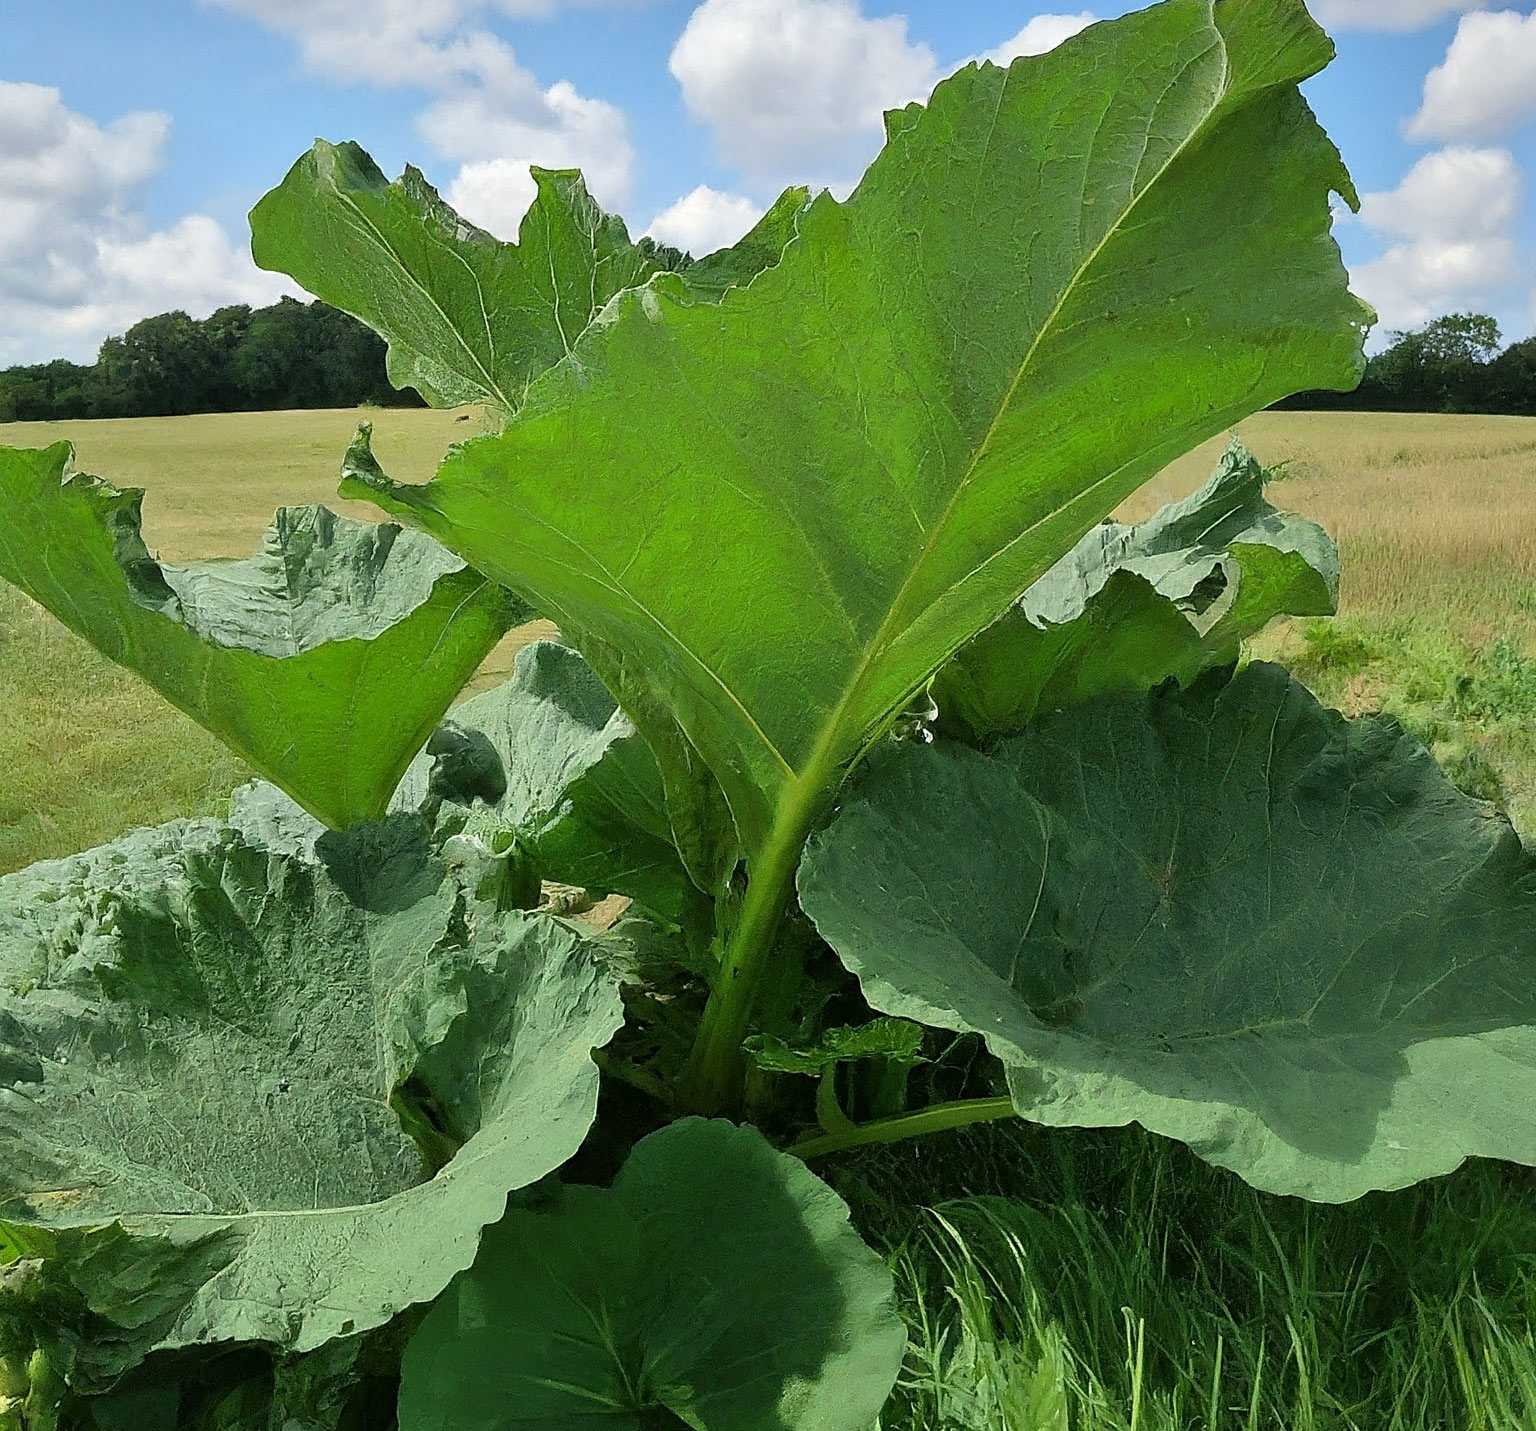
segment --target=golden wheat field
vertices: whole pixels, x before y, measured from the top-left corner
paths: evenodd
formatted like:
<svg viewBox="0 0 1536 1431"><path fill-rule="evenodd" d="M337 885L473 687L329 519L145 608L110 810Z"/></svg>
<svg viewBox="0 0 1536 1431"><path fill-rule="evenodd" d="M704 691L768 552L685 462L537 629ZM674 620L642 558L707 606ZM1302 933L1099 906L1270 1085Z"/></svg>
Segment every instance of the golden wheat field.
<svg viewBox="0 0 1536 1431"><path fill-rule="evenodd" d="M1342 620L1331 635L1300 625L1266 634L1257 652L1290 660L1322 697L1355 713L1380 706L1406 718L1471 790L1502 801L1525 831L1536 834L1536 458L1536 419L1408 415L1275 413L1245 422L1240 432L1263 462L1283 468L1270 499L1319 520L1339 539L1343 558ZM0 596L0 771L0 871L98 843L131 826L216 809L245 772L198 728L8 588ZM278 505L332 500L339 458L360 416L375 422L375 450L386 469L405 480L425 480L449 443L485 430L478 415L391 409L216 415L158 419L0 425L0 443L30 447L71 439L80 467L122 485L145 487L145 533L151 549L168 560L247 554ZM1198 485L1212 469L1222 439L1178 462L1135 496L1121 515L1138 518ZM500 678L528 630L498 648L478 685ZM352 515L375 516L366 506L338 505Z"/></svg>

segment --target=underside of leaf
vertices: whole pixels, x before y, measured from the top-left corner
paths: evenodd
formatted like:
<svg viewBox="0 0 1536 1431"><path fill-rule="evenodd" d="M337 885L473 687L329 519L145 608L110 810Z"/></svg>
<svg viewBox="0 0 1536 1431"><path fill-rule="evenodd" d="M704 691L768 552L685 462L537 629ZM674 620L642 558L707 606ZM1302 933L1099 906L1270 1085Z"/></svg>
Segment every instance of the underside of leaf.
<svg viewBox="0 0 1536 1431"><path fill-rule="evenodd" d="M175 567L155 561L141 538L141 491L122 491L73 469L73 448L61 442L45 449L0 449L0 576L19 587L106 656L133 671L329 826L340 828L381 814L402 773L453 699L505 631L527 611L520 602L421 534L343 519L321 507L281 508L256 557Z"/></svg>
<svg viewBox="0 0 1536 1431"><path fill-rule="evenodd" d="M1279 615L1322 616L1336 611L1339 560L1334 544L1316 524L1276 510L1264 498L1266 471L1235 437L1212 478L1194 494L1134 526L1108 522L1090 532L1000 619L956 654L935 680L932 693L944 729L973 739L1017 732L1041 710L1057 709L1109 694L1149 689L1171 678L1187 686L1205 670L1237 661L1242 643Z"/></svg>
<svg viewBox="0 0 1536 1431"><path fill-rule="evenodd" d="M501 915L470 902L427 852L421 821L398 819L323 838L312 861L273 854L208 821L137 834L87 856L32 867L0 883L0 1221L43 1249L47 1273L89 1305L77 1357L80 1388L93 1390L154 1351L250 1341L298 1352L380 1325L408 1305L431 1299L473 1259L482 1227L501 1216L508 1193L552 1172L576 1150L595 1114L598 1075L589 1055L622 1021L617 992L601 973L592 942L547 916Z"/></svg>
<svg viewBox="0 0 1536 1431"><path fill-rule="evenodd" d="M810 850L799 878L803 905L879 1010L943 1028L979 1032L1007 1065L1018 1111L1045 1124L1090 1126L1142 1123L1268 1190L1336 1202L1448 1172L1470 1155L1536 1164L1536 865L1503 819L1457 792L1423 749L1388 719L1348 720L1326 711L1276 667L1257 665L1233 680L1088 705L1047 718L984 754L952 742L905 750L879 767Z"/></svg>

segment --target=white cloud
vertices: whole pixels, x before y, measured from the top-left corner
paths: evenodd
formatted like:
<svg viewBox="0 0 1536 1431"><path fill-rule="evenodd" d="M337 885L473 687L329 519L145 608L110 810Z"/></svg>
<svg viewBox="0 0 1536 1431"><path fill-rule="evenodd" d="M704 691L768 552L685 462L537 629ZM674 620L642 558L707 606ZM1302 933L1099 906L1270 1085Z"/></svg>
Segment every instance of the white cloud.
<svg viewBox="0 0 1536 1431"><path fill-rule="evenodd" d="M695 9L671 54L670 67L690 112L713 129L722 157L764 184L798 180L841 185L856 177L880 145L884 110L926 96L939 76L936 58L927 45L910 41L904 17L867 18L854 0L706 0Z"/></svg>
<svg viewBox="0 0 1536 1431"><path fill-rule="evenodd" d="M1511 153L1501 149L1449 148L1424 157L1412 168L1395 190L1364 195L1360 220L1390 240L1381 257L1352 269L1355 289L1379 309L1383 329L1411 328L1452 309L1469 306L1496 308L1519 275L1513 231L1523 193L1523 176Z"/></svg>
<svg viewBox="0 0 1536 1431"><path fill-rule="evenodd" d="M1443 62L1426 77L1421 109L1406 127L1409 137L1422 140L1460 140L1500 137L1536 115L1536 13L1524 16L1511 10L1470 14L1461 21Z"/></svg>
<svg viewBox="0 0 1536 1431"><path fill-rule="evenodd" d="M668 62L690 113L713 131L719 154L761 192L788 182L803 182L848 191L881 146L885 111L928 97L936 83L962 62L942 64L928 45L911 39L904 16L865 16L859 0L705 0L693 12ZM1086 10L1036 16L1008 40L975 58L1006 64L1019 56L1043 53L1092 24L1098 16Z"/></svg>
<svg viewBox="0 0 1536 1431"><path fill-rule="evenodd" d="M732 245L747 233L763 215L765 209L748 198L700 185L656 216L647 232L651 237L697 256L701 256Z"/></svg>
<svg viewBox="0 0 1536 1431"><path fill-rule="evenodd" d="M268 303L292 287L260 271L212 218L194 214L161 231L150 231L135 209L139 189L161 164L170 124L164 115L137 111L104 125L68 109L56 88L0 81L0 132L6 139L0 169L0 363L35 361L62 356L89 362L103 337L155 312L181 307L199 317L229 302Z"/></svg>
<svg viewBox="0 0 1536 1431"><path fill-rule="evenodd" d="M451 202L463 202L465 215L497 233L512 233L534 192L527 166L581 167L595 196L608 206L621 206L629 194L635 157L624 113L612 104L580 94L568 81L542 86L502 37L474 23L490 10L516 16L546 15L559 8L556 0L378 0L206 0L212 4L243 14L295 39L307 68L336 82L417 89L435 96L417 118L423 138L442 156L462 166L448 187ZM584 4L624 4L638 0L579 0Z"/></svg>
<svg viewBox="0 0 1536 1431"><path fill-rule="evenodd" d="M1349 29L1408 32L1424 29L1450 16L1480 8L1485 0L1312 0L1311 9L1319 23L1330 29L1340 30Z"/></svg>
<svg viewBox="0 0 1536 1431"><path fill-rule="evenodd" d="M1006 66L1019 57L1046 53L1095 22L1099 18L1091 12L1084 11L1077 14L1048 14L1035 17L1026 23L1017 35L979 56L999 65Z"/></svg>
<svg viewBox="0 0 1536 1431"><path fill-rule="evenodd" d="M463 216L493 234L509 241L515 241L521 221L535 195L535 187L526 162L496 159L463 164L444 193L447 202Z"/></svg>
<svg viewBox="0 0 1536 1431"><path fill-rule="evenodd" d="M1400 237L1445 239L1490 237L1507 231L1518 210L1522 184L1520 171L1512 155L1504 149L1448 148L1421 158L1393 191L1366 194L1362 200L1361 219L1371 227Z"/></svg>

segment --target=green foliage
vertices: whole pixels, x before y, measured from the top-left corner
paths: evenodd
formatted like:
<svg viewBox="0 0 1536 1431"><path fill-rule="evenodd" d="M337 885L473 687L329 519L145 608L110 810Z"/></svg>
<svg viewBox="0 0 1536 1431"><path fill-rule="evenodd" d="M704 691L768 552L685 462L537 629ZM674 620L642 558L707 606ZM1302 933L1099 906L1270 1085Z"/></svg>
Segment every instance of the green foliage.
<svg viewBox="0 0 1536 1431"><path fill-rule="evenodd" d="M993 1431L1016 1424L985 1419L985 1408L1057 1393L1074 1431L1445 1431L1448 1427L1519 1431L1536 1413L1536 1284L1528 1254L1535 1228L1526 1175L1479 1164L1406 1193L1376 1195L1339 1208L1261 1196L1171 1144L1135 1136L1035 1131L1001 1123L984 1130L902 1145L862 1159L840 1179L868 1236L891 1249L912 1339L899 1389L880 1424L887 1431ZM1007 1189L1008 1197L966 1195L979 1188Z"/></svg>
<svg viewBox="0 0 1536 1431"><path fill-rule="evenodd" d="M1007 1067L1012 1101L1022 1115L1051 1125L1141 1126L1187 1142L1201 1155L1267 1190L1338 1202L1444 1173L1474 1154L1536 1165L1536 1126L1523 1114L1536 1096L1535 864L1509 826L1458 794L1417 744L1390 721L1347 722L1325 711L1277 667L1253 665L1231 682L1091 705L1042 720L985 755L954 744L912 748L880 765L809 853L800 875L801 901L878 1010L961 1032L980 1032ZM918 888L897 901L888 892L920 869Z"/></svg>
<svg viewBox="0 0 1536 1431"><path fill-rule="evenodd" d="M1243 643L1279 615L1326 615L1337 609L1338 556L1332 541L1313 523L1278 512L1263 498L1266 470L1234 439L1212 479L1194 494L1135 527L1108 522L1088 534L999 620L957 653L934 681L933 692L945 728L978 737L1016 732L1040 711L1077 704L1102 694L1151 688L1171 678L1187 685L1205 670L1237 661Z"/></svg>
<svg viewBox="0 0 1536 1431"><path fill-rule="evenodd" d="M153 560L141 539L141 491L122 491L74 469L73 447L62 442L45 449L0 449L0 497L8 516L0 541L0 572L106 655L133 670L319 817L339 827L381 814L404 769L457 692L522 610L510 596L431 541L398 528L357 523L318 507L281 509L257 557L173 567ZM401 668L413 673L402 689Z"/></svg>
<svg viewBox="0 0 1536 1431"><path fill-rule="evenodd" d="M1280 406L1467 413L1536 414L1536 339L1527 339L1500 352L1502 338L1497 320L1486 314L1454 313L1439 317L1414 330L1393 332L1390 345L1370 359L1363 384L1351 394L1304 393Z"/></svg>
<svg viewBox="0 0 1536 1431"><path fill-rule="evenodd" d="M103 342L94 366L58 361L0 369L0 422L187 414L198 412L355 406L361 404L420 405L415 395L394 393L385 375L383 343L367 327L323 303L303 303L287 296L267 308L229 305L198 321L180 310L152 316Z"/></svg>
<svg viewBox="0 0 1536 1431"><path fill-rule="evenodd" d="M849 1225L846 1205L796 1160L775 1151L755 1132L720 1121L689 1119L640 1141L609 1189L567 1186L547 1204L515 1209L487 1236L479 1263L428 1314L405 1357L400 1413L401 1431L496 1431L516 1425L572 1431L600 1422L621 1431L685 1425L701 1431L868 1431L890 1391L906 1343L888 1273Z"/></svg>
<svg viewBox="0 0 1536 1431"><path fill-rule="evenodd" d="M1476 646L1449 636L1432 623L1399 621L1378 625L1353 622L1307 624L1292 662L1296 673L1327 699L1345 699L1391 715L1429 748L1460 790L1514 813L1522 829L1528 823L1531 792L1519 774L1536 747L1536 664L1505 636Z"/></svg>
<svg viewBox="0 0 1536 1431"><path fill-rule="evenodd" d="M0 1133L9 1152L0 1173L0 1222L43 1250L47 1286L77 1317L34 1330L79 1390L100 1390L152 1352L227 1342L260 1342L300 1352L373 1327L437 1293L474 1258L481 1228L500 1216L508 1193L553 1172L578 1148L595 1113L598 1077L589 1052L609 1039L621 1019L617 994L602 975L593 943L545 916L503 915L475 903L427 852L422 824L412 818L325 838L313 860L272 854L211 822L176 824L0 880L0 1063L12 1094L0 1105Z"/></svg>
<svg viewBox="0 0 1536 1431"><path fill-rule="evenodd" d="M1244 638L1277 614L1331 611L1337 570L1328 539L1264 501L1262 467L1238 449L1197 496L1134 528L1096 525L1173 456L1298 387L1355 383L1369 311L1352 296L1330 231L1330 196L1354 189L1297 89L1332 56L1300 0L1169 0L1007 68L973 64L889 120L886 147L847 201L790 190L740 245L699 260L631 238L570 172L536 171L537 199L514 245L464 224L413 169L390 184L357 146L319 144L254 211L255 253L385 336L391 374L438 404L490 403L503 429L454 448L429 485L391 482L360 432L342 481L424 534L287 514L252 563L170 569L143 550L136 499L68 472L68 449L0 454L10 525L4 572L230 742L265 775L224 821L171 826L0 882L0 1129L19 1153L0 1174L0 1218L21 1255L0 1273L0 1328L65 1379L64 1413L120 1426L153 1404L182 1428L356 1424L358 1397L403 1367L400 1426L866 1431L893 1387L903 1339L887 1276L807 1162L838 1150L999 1117L1160 1128L1262 1186L1336 1199L1433 1175L1473 1152L1536 1161L1529 1118L1533 872L1509 830L1459 797L1396 726L1343 724L1269 667L1228 679ZM523 653L511 682L439 718L506 623L536 610L562 634ZM545 877L630 897L630 914L603 936L531 911ZM1058 1347L974 1411L1061 1422ZM117 1409L163 1365L175 1397ZM931 743L936 717L987 746ZM234 314L221 341L252 358Z"/></svg>

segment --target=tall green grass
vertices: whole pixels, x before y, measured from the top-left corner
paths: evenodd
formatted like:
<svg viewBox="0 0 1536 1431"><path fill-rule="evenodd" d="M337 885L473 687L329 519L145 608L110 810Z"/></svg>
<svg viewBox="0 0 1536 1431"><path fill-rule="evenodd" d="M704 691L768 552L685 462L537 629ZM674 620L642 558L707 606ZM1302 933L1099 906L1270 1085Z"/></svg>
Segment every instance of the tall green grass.
<svg viewBox="0 0 1536 1431"><path fill-rule="evenodd" d="M1176 1146L1134 1132L1061 1134L1019 1124L892 1150L833 1171L863 1227L890 1249L909 1323L909 1352L900 1390L881 1431L1388 1431L1527 1431L1536 1426L1536 1202L1529 1172L1477 1165L1420 1188L1331 1209L1258 1194ZM936 1201L914 1208L914 1187Z"/></svg>
<svg viewBox="0 0 1536 1431"><path fill-rule="evenodd" d="M1381 622L1347 619L1301 623L1279 634L1277 655L1325 702L1353 714L1380 710L1392 715L1429 747L1447 773L1465 792L1503 808L1528 840L1536 839L1536 660L1506 634L1477 643L1450 632L1434 619Z"/></svg>

